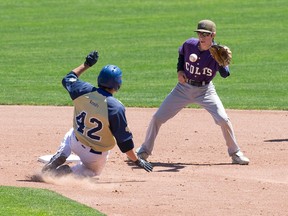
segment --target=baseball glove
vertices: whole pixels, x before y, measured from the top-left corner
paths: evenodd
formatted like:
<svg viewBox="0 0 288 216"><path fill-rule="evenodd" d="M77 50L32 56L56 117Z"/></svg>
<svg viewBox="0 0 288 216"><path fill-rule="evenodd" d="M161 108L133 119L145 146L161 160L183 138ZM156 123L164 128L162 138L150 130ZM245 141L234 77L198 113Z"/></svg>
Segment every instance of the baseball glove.
<svg viewBox="0 0 288 216"><path fill-rule="evenodd" d="M135 164L140 167L144 169L148 172L152 172L153 168L152 164L149 162L142 159L138 158L136 162L135 160Z"/></svg>
<svg viewBox="0 0 288 216"><path fill-rule="evenodd" d="M212 56L219 65L224 67L230 64L230 62L232 58L232 53L230 49L226 46L224 46L217 44L213 44L209 49L210 52Z"/></svg>
<svg viewBox="0 0 288 216"><path fill-rule="evenodd" d="M91 51L87 56L85 60L84 64L90 67L91 67L95 64L97 63L99 56L97 51Z"/></svg>

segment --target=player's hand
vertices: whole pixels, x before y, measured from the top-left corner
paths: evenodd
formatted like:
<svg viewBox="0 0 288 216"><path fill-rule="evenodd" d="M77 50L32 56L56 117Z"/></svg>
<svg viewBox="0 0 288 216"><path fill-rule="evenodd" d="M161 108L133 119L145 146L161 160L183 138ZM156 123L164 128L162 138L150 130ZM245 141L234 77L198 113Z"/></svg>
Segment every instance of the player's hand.
<svg viewBox="0 0 288 216"><path fill-rule="evenodd" d="M135 164L140 167L144 169L148 172L152 172L153 168L153 167L150 162L148 162L142 159L138 158L136 162L135 160Z"/></svg>
<svg viewBox="0 0 288 216"><path fill-rule="evenodd" d="M178 79L179 83L184 84L185 83L187 78L184 72L185 71L178 71Z"/></svg>
<svg viewBox="0 0 288 216"><path fill-rule="evenodd" d="M93 51L91 52L87 55L85 62L84 63L84 64L89 66L90 67L94 65L98 60L99 56L97 51Z"/></svg>

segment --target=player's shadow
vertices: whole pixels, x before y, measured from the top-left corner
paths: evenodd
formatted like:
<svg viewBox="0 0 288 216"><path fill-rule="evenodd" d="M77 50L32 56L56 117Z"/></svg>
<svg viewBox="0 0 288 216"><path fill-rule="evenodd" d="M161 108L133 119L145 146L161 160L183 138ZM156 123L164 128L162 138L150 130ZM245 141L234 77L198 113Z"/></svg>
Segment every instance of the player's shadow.
<svg viewBox="0 0 288 216"><path fill-rule="evenodd" d="M264 142L288 142L288 139L271 139L269 140L264 140Z"/></svg>
<svg viewBox="0 0 288 216"><path fill-rule="evenodd" d="M167 163L159 162L151 162L152 165L155 169L157 166L157 170L154 169L153 172L178 172L182 169L183 169L188 166L208 166L233 165L232 163L175 163L171 162ZM128 160L126 161L129 166L133 166L138 169L140 167L135 167L135 164L131 161Z"/></svg>
<svg viewBox="0 0 288 216"><path fill-rule="evenodd" d="M230 163L175 163L169 162L170 163L157 162L152 162L151 164L155 167L160 167L164 168L156 171L159 172L178 172L182 169L188 166L211 166L228 165L233 165Z"/></svg>

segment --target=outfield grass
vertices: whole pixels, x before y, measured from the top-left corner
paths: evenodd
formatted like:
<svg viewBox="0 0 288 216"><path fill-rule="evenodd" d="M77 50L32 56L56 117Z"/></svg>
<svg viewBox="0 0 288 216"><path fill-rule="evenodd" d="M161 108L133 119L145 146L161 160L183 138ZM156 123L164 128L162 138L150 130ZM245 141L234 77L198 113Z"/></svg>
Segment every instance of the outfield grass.
<svg viewBox="0 0 288 216"><path fill-rule="evenodd" d="M26 215L33 216L37 215L46 216L61 216L59 215L80 216L103 216L103 214L90 207L80 204L70 199L64 197L54 192L47 190L36 189L28 188L19 188L3 186L0 186L0 192L1 202L0 209L1 215L15 215L19 216Z"/></svg>
<svg viewBox="0 0 288 216"><path fill-rule="evenodd" d="M24 1L10 0L0 0L1 9L0 18L1 29L0 70L1 80L0 104L57 105L71 105L70 99L61 85L61 80L64 75L83 61L85 56L93 49L99 49L100 59L93 69L82 76L84 80L94 83L95 78L101 67L109 63L118 65L124 72L124 83L121 90L116 95L126 106L157 107L177 82L176 73L177 52L178 48L188 37L192 36L197 23L201 19L206 18L214 20L217 25L217 41L230 47L233 53L233 62L231 66L232 76L226 79L217 76L214 81L218 92L226 108L245 109L279 109L287 110L287 85L288 75L287 60L288 56L286 39L287 31L286 25L288 2L284 0L231 1L225 0L197 0L193 1L187 0L180 1L168 0L129 1L101 0L96 1L88 0L64 0L60 1L28 0Z"/></svg>

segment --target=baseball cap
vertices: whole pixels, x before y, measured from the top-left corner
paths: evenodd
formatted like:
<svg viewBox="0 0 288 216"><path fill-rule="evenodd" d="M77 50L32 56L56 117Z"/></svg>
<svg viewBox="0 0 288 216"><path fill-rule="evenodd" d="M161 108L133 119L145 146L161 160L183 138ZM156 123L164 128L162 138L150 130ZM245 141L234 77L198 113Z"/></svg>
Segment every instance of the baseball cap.
<svg viewBox="0 0 288 216"><path fill-rule="evenodd" d="M210 20L203 20L199 21L199 22L197 26L197 29L193 32L205 32L209 33L216 32L216 26L214 22Z"/></svg>

